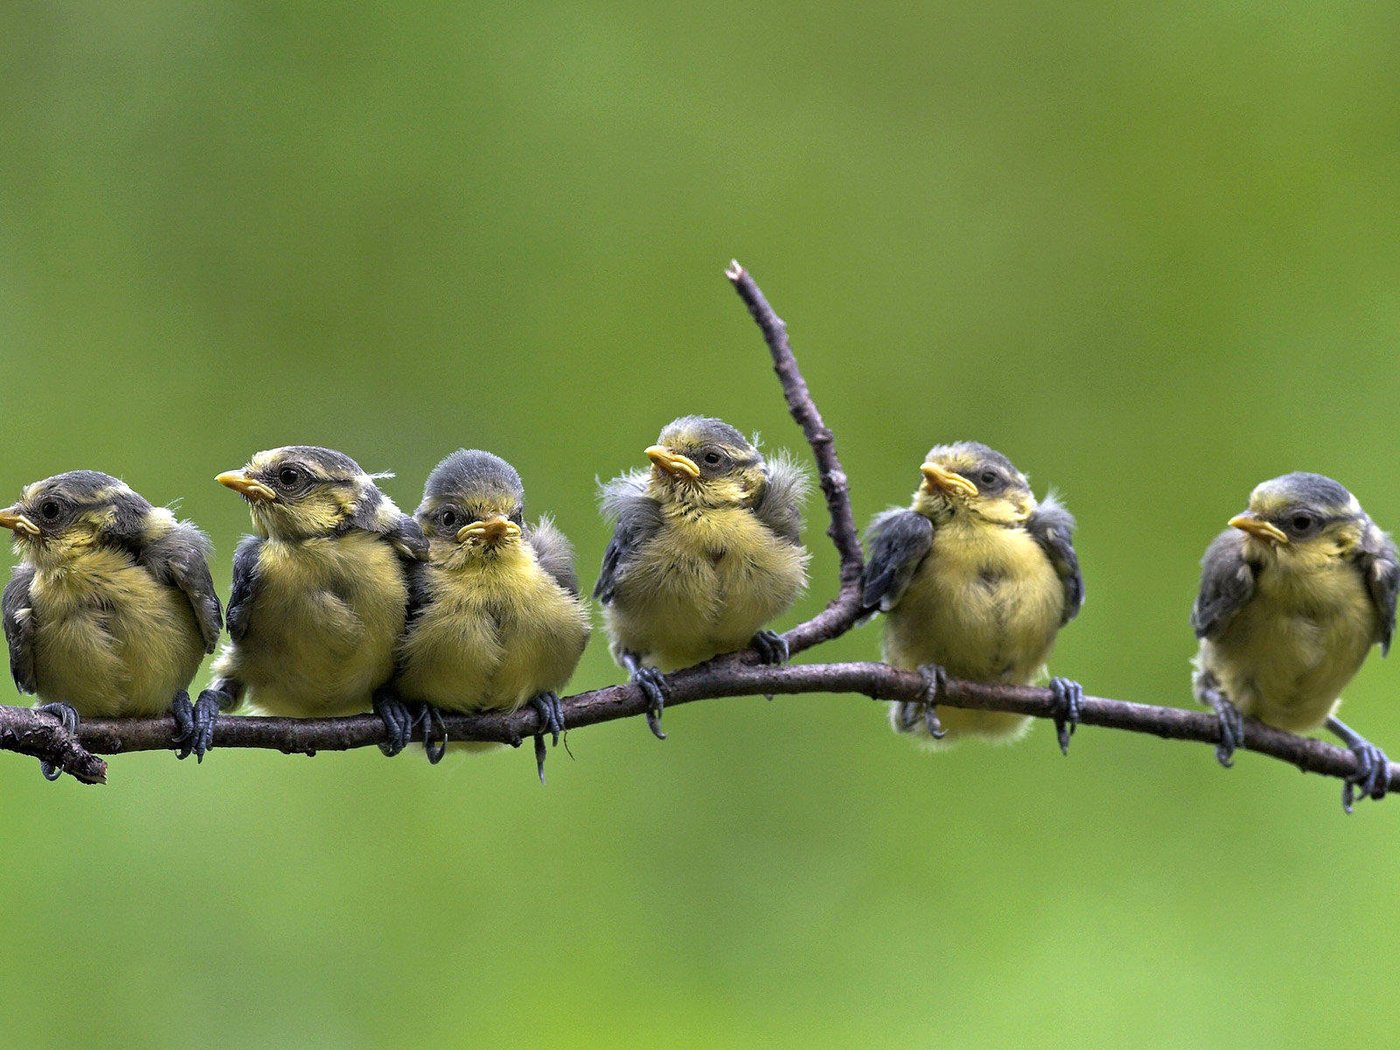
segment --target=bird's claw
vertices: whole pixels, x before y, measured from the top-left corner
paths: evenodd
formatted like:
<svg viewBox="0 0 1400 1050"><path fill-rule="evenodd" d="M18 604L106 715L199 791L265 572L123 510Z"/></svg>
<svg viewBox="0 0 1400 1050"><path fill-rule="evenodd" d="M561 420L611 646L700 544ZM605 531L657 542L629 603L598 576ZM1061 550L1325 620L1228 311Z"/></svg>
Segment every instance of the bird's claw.
<svg viewBox="0 0 1400 1050"><path fill-rule="evenodd" d="M34 708L37 711L49 714L57 718L65 731L72 735L78 734L79 716L73 707L65 703L47 703ZM41 773L48 782L56 781L62 775L62 770L54 764L41 760L40 765Z"/></svg>
<svg viewBox="0 0 1400 1050"><path fill-rule="evenodd" d="M372 702L374 712L385 724L388 739L377 746L386 757L393 757L399 754L410 742L417 719L407 704L392 692L381 690L374 695Z"/></svg>
<svg viewBox="0 0 1400 1050"><path fill-rule="evenodd" d="M761 663L768 665L778 665L785 664L790 659L790 650L787 641L780 635L773 631L765 629L756 633L750 643L751 647L758 653Z"/></svg>
<svg viewBox="0 0 1400 1050"><path fill-rule="evenodd" d="M424 724L423 745L425 753L430 764L435 765L441 762L447 752L448 742L447 733L441 710L434 705L425 702L422 707L420 716Z"/></svg>
<svg viewBox="0 0 1400 1050"><path fill-rule="evenodd" d="M1349 814L1353 811L1353 802L1358 798L1383 799L1387 793L1389 781L1389 761L1387 756L1379 747L1363 739L1359 739L1348 746L1357 761L1357 770L1345 778L1342 790L1342 803L1344 811Z"/></svg>
<svg viewBox="0 0 1400 1050"><path fill-rule="evenodd" d="M1221 694L1212 690L1206 697L1207 701L1215 711L1219 725L1221 739L1216 748L1216 756L1219 763L1227 769L1233 766L1233 752L1244 745L1244 730L1243 717L1238 708Z"/></svg>
<svg viewBox="0 0 1400 1050"><path fill-rule="evenodd" d="M172 743L176 745L176 758L182 760L193 754L201 764L204 756L213 746L217 717L221 709L222 694L215 690L207 689L200 693L196 702L191 704L188 693L182 690L173 699L171 709L176 725L177 734Z"/></svg>
<svg viewBox="0 0 1400 1050"><path fill-rule="evenodd" d="M1081 704L1084 694L1083 688L1077 681L1057 677L1050 680L1049 687L1054 694L1058 709L1054 719L1060 748L1063 754L1067 756L1071 738L1080 721L1081 713Z"/></svg>
<svg viewBox="0 0 1400 1050"><path fill-rule="evenodd" d="M927 664L919 667L918 672L925 685L923 693L918 704L913 705L913 711L904 711L901 721L908 723L908 728L912 729L921 714L926 730L930 737L936 740L944 738L945 732L937 716L936 705L946 692L948 676L946 670L939 664Z"/></svg>
<svg viewBox="0 0 1400 1050"><path fill-rule="evenodd" d="M631 679L644 693L649 703L646 716L648 726L655 737L662 740L667 739L667 734L662 730L660 722L669 693L669 686L664 675L657 668L647 667L640 667L632 672Z"/></svg>
<svg viewBox="0 0 1400 1050"><path fill-rule="evenodd" d="M543 731L534 735L534 741L538 775L541 783L545 783L544 768L546 754L544 732L551 734L553 745L557 747L562 733L565 728L562 704L557 694L550 690L537 695L530 700L530 705L538 714Z"/></svg>

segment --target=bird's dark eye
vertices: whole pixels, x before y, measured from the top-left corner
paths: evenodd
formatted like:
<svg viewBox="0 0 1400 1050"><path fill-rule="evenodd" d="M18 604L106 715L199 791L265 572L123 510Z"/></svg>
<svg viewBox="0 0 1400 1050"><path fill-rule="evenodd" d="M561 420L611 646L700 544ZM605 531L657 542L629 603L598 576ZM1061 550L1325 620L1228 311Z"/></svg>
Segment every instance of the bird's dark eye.
<svg viewBox="0 0 1400 1050"><path fill-rule="evenodd" d="M983 471L979 477L980 483L984 486L992 486L997 480L997 476L995 472L991 471Z"/></svg>
<svg viewBox="0 0 1400 1050"><path fill-rule="evenodd" d="M294 467L288 466L283 466L278 473L278 479L281 484L286 487L291 487L296 485L301 479L301 472Z"/></svg>
<svg viewBox="0 0 1400 1050"><path fill-rule="evenodd" d="M715 451L710 451L705 454L703 458L706 464L713 466L717 465L721 462L722 458L721 454Z"/></svg>
<svg viewBox="0 0 1400 1050"><path fill-rule="evenodd" d="M39 513L44 519L52 521L58 517L62 508L57 500L49 499L44 501L40 504Z"/></svg>
<svg viewBox="0 0 1400 1050"><path fill-rule="evenodd" d="M1313 520L1310 516L1300 514L1293 517L1291 521L1292 528L1297 532L1305 532L1312 526Z"/></svg>
<svg viewBox="0 0 1400 1050"><path fill-rule="evenodd" d="M450 509L441 512L440 521L443 528L449 529L455 527L458 521L458 516L456 512Z"/></svg>

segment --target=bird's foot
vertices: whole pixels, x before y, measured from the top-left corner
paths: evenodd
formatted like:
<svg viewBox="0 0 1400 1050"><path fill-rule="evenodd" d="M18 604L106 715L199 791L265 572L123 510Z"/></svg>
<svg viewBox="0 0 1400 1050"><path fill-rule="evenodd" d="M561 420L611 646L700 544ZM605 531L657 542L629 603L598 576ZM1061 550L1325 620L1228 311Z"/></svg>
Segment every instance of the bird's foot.
<svg viewBox="0 0 1400 1050"><path fill-rule="evenodd" d="M57 718L68 733L73 735L77 734L79 723L79 716L73 707L65 703L47 703L36 707L34 710L52 715ZM41 774L50 782L56 781L60 777L62 772L60 768L46 761L40 761Z"/></svg>
<svg viewBox="0 0 1400 1050"><path fill-rule="evenodd" d="M1076 681L1057 677L1050 680L1049 687L1054 694L1058 709L1054 719L1060 748L1063 754L1067 756L1071 738L1080 721L1081 711L1081 703L1084 694L1083 687Z"/></svg>
<svg viewBox="0 0 1400 1050"><path fill-rule="evenodd" d="M765 629L756 633L749 644L759 655L761 663L768 665L780 665L788 662L790 655L788 643L782 636L773 631Z"/></svg>
<svg viewBox="0 0 1400 1050"><path fill-rule="evenodd" d="M936 740L944 738L945 732L937 716L936 705L946 691L948 676L946 670L939 664L927 664L919 667L918 672L925 685L924 691L918 703L901 708L900 722L907 730L912 730L921 718L930 737Z"/></svg>
<svg viewBox="0 0 1400 1050"><path fill-rule="evenodd" d="M661 729L660 720L670 691L670 687L663 674L655 668L643 666L639 654L625 650L619 653L619 661L628 672L630 682L636 685L642 690L648 701L646 716L648 726L657 739L666 740L666 733Z"/></svg>
<svg viewBox="0 0 1400 1050"><path fill-rule="evenodd" d="M223 694L213 689L206 689L200 693L196 702L191 704L187 691L181 690L172 701L171 712L176 723L177 733L172 742L175 746L177 758L182 760L193 754L201 764L204 756L213 746L217 717L222 707Z"/></svg>
<svg viewBox="0 0 1400 1050"><path fill-rule="evenodd" d="M441 762L447 752L448 738L441 710L434 705L426 702L421 705L420 717L424 725L423 742L424 751L430 764L435 765Z"/></svg>
<svg viewBox="0 0 1400 1050"><path fill-rule="evenodd" d="M539 694L530 700L530 705L537 713L544 731L535 735L535 753L538 775L541 783L545 783L544 768L546 754L544 738L545 731L551 734L553 744L557 747L564 728L564 716L560 698L551 690Z"/></svg>
<svg viewBox="0 0 1400 1050"><path fill-rule="evenodd" d="M399 754L410 742L417 719L410 707L395 694L386 689L376 691L372 699L373 712L385 723L388 739L377 746L386 757L393 757Z"/></svg>
<svg viewBox="0 0 1400 1050"><path fill-rule="evenodd" d="M1378 801L1386 796L1389 784L1389 761L1387 755L1378 747L1335 718L1330 718L1326 725L1344 741L1357 760L1357 770L1344 779L1342 791L1342 803L1344 811L1349 814L1353 811L1353 802L1358 798L1370 798Z"/></svg>
<svg viewBox="0 0 1400 1050"><path fill-rule="evenodd" d="M1216 748L1216 756L1219 763L1227 769L1233 766L1233 752L1244 744L1244 734L1243 717L1237 707L1220 693L1213 689L1207 691L1204 696L1206 701L1213 709L1218 719L1221 739Z"/></svg>

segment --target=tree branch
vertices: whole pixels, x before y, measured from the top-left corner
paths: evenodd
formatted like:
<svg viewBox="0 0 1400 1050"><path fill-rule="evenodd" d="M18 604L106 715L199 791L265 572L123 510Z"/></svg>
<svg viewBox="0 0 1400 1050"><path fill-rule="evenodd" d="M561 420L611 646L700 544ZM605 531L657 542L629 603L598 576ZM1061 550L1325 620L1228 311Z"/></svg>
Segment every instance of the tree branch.
<svg viewBox="0 0 1400 1050"><path fill-rule="evenodd" d="M839 593L820 614L792 628L785 637L794 653L839 636L852 629L860 613L859 592L862 561L845 475L835 451L833 438L815 405L787 340L786 327L744 269L734 262L726 273L761 329L792 414L812 446L831 521L828 533L840 556ZM884 701L921 701L928 687L918 674L871 662L770 666L758 665L755 652L729 654L667 676L671 687L668 706L735 696L817 694L857 694ZM105 783L106 763L92 754L171 749L176 730L173 718L83 720L75 740L54 717L30 709L0 706L0 748L46 760L84 783ZM307 754L364 747L387 742L385 724L373 714L329 719L303 719L219 716L216 735L218 748L252 747ZM1086 696L1081 705L1081 724L1212 744L1219 743L1219 724L1212 713ZM1246 719L1244 748L1291 764L1305 771L1343 778L1358 772L1358 761L1350 751ZM991 685L951 680L937 702L944 706L1003 711L1053 720L1061 709L1052 691L1044 688ZM449 739L514 744L545 731L538 714L528 706L512 713L443 714ZM574 728L643 715L650 703L638 687L624 683L580 693L562 700L566 724ZM1388 787L1400 791L1400 765L1388 766Z"/></svg>

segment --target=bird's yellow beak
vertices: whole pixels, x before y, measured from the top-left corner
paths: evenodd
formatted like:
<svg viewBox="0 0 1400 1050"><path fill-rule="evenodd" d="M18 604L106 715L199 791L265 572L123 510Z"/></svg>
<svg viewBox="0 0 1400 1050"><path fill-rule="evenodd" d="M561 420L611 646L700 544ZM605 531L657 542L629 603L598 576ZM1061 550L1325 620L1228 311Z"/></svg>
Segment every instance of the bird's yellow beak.
<svg viewBox="0 0 1400 1050"><path fill-rule="evenodd" d="M487 519L470 523L457 531L456 538L459 543L475 541L485 545L494 546L506 539L516 539L522 531L515 523L504 517L498 515Z"/></svg>
<svg viewBox="0 0 1400 1050"><path fill-rule="evenodd" d="M685 456L672 452L663 445L654 445L645 450L646 455L653 465L671 475L679 477L683 476L693 480L700 476L700 469L694 461Z"/></svg>
<svg viewBox="0 0 1400 1050"><path fill-rule="evenodd" d="M215 477L217 482L238 492L251 502L268 502L276 499L276 493L268 486L249 477L244 469L221 473Z"/></svg>
<svg viewBox="0 0 1400 1050"><path fill-rule="evenodd" d="M27 516L20 512L18 504L0 511L0 526L11 530L18 534L36 536L40 535L40 530Z"/></svg>
<svg viewBox="0 0 1400 1050"><path fill-rule="evenodd" d="M1251 512L1246 512L1230 519L1228 525L1259 539L1278 544L1287 544L1290 540L1285 533L1272 524L1258 517Z"/></svg>
<svg viewBox="0 0 1400 1050"><path fill-rule="evenodd" d="M924 477L923 488L930 493L940 491L949 496L958 495L970 498L978 496L979 492L975 484L960 475L932 463L924 463L920 469Z"/></svg>

